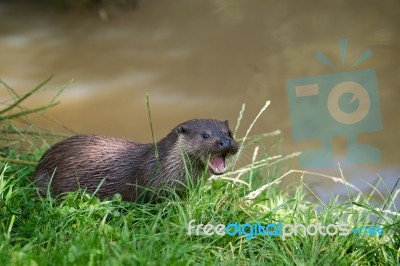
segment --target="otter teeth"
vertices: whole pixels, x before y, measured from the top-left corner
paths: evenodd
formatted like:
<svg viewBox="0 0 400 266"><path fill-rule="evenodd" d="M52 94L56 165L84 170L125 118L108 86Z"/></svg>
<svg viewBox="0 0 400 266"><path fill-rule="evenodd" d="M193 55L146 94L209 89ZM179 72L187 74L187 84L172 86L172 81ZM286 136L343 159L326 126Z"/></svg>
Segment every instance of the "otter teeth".
<svg viewBox="0 0 400 266"><path fill-rule="evenodd" d="M209 163L209 167L212 173L218 175L222 174L224 173L226 169L225 160L225 155L217 155L212 157Z"/></svg>

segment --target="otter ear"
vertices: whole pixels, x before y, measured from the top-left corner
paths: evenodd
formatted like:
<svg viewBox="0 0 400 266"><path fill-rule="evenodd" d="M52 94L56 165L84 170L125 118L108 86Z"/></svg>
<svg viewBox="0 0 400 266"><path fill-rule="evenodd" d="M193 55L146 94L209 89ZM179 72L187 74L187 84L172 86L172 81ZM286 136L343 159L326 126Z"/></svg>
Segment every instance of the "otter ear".
<svg viewBox="0 0 400 266"><path fill-rule="evenodd" d="M188 129L188 127L184 125L179 125L181 126L178 126L176 131L180 134L182 134L187 133Z"/></svg>
<svg viewBox="0 0 400 266"><path fill-rule="evenodd" d="M229 122L230 121L226 120L224 122L229 129Z"/></svg>

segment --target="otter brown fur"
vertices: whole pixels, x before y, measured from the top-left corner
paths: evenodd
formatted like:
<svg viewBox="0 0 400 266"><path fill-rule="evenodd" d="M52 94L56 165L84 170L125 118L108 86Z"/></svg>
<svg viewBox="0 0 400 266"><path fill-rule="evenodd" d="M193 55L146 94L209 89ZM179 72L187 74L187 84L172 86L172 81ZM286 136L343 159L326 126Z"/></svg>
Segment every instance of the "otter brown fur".
<svg viewBox="0 0 400 266"><path fill-rule="evenodd" d="M221 174L226 170L225 158L236 153L238 149L238 145L233 138L227 121L222 121L211 119L194 119L183 123L174 128L169 134L157 143L143 144L117 138L91 135L77 135L56 144L46 151L40 161L32 178L42 194L46 194L48 188L52 196L56 196L66 192L76 191L81 188L89 192L96 192L97 197L106 198L118 193L127 201L135 201L148 191L152 191L152 196L164 195L169 189L182 188L187 182L187 168L194 178L199 176L207 169L214 174Z"/></svg>

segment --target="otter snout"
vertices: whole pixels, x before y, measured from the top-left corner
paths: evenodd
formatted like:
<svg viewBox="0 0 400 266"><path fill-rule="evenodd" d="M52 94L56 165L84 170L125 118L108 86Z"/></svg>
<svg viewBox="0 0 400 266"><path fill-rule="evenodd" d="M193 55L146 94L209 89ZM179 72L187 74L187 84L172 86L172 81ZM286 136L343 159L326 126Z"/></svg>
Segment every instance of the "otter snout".
<svg viewBox="0 0 400 266"><path fill-rule="evenodd" d="M218 147L218 151L214 151L217 153L214 155L212 155L209 161L208 165L209 169L212 174L220 175L226 172L226 157L230 155L234 155L238 150L238 145L235 141L234 139L225 137L220 137L218 141L217 142Z"/></svg>
<svg viewBox="0 0 400 266"><path fill-rule="evenodd" d="M220 138L218 143L219 147L223 153L235 154L238 150L238 146L234 139L228 138L223 137L221 138Z"/></svg>
<svg viewBox="0 0 400 266"><path fill-rule="evenodd" d="M221 148L223 148L230 147L232 142L230 139L222 138L221 138L219 142L220 149Z"/></svg>

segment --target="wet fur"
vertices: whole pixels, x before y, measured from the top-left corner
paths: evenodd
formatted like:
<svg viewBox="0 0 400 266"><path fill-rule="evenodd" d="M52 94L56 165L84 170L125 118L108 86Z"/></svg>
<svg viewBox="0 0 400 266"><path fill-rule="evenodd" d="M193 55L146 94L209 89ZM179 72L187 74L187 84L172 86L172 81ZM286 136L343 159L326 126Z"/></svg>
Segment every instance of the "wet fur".
<svg viewBox="0 0 400 266"><path fill-rule="evenodd" d="M106 198L118 193L127 201L135 201L147 192L148 196L152 198L163 195L171 188L182 188L186 182L186 167L197 178L206 168L206 162L211 155L220 154L230 155L237 152L238 146L231 136L227 121L222 121L209 119L189 120L177 126L164 138L157 143L158 158L156 158L155 144L142 144L131 141L116 138L91 135L78 135L67 139L51 147L42 157L32 178L43 195L49 187L52 197L66 192L75 191L81 188L94 193L101 198ZM230 139L233 143L228 147L221 148L218 144L221 139ZM206 139L202 137L204 133L210 134L210 138Z"/></svg>

